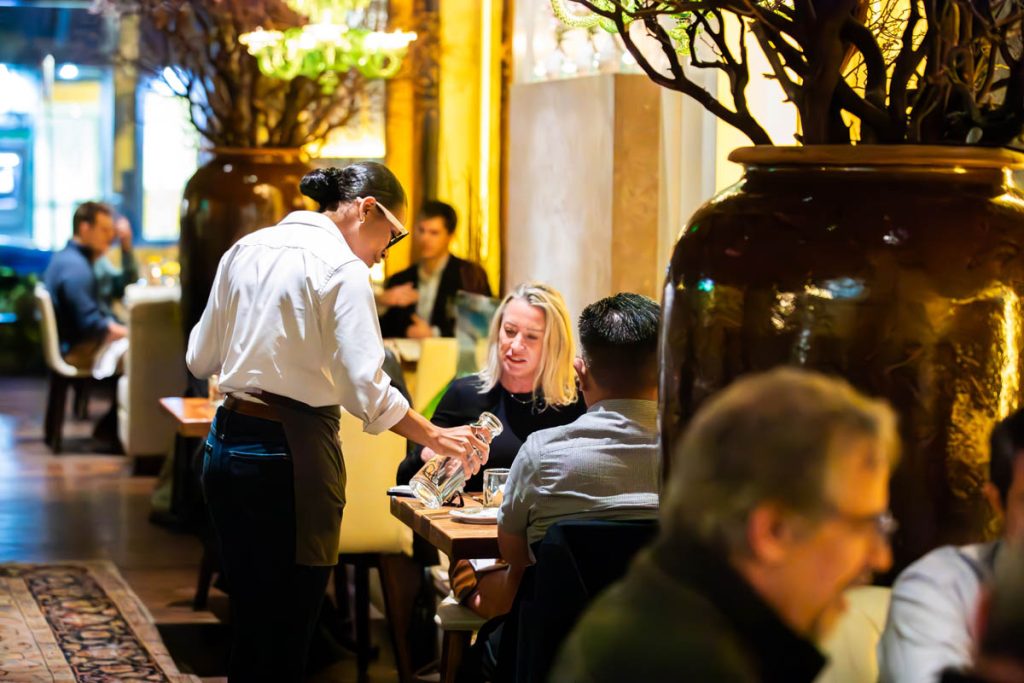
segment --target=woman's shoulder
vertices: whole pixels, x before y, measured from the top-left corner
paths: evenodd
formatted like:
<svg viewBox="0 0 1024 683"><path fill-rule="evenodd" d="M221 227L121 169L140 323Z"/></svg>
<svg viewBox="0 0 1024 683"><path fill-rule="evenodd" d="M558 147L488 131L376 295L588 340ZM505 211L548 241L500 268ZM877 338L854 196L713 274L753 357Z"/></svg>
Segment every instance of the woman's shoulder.
<svg viewBox="0 0 1024 683"><path fill-rule="evenodd" d="M450 384L449 391L463 392L467 393L470 392L479 393L479 376L475 374L455 378Z"/></svg>
<svg viewBox="0 0 1024 683"><path fill-rule="evenodd" d="M451 391L461 391L467 393L474 393L483 396L493 394L497 394L498 388L496 385L491 391L480 392L481 387L479 375L467 375L452 380L452 384Z"/></svg>
<svg viewBox="0 0 1024 683"><path fill-rule="evenodd" d="M481 385L479 376L475 374L454 379L450 384L447 393L451 394L453 398L458 399L460 403L491 405L497 402L497 395L496 388L486 392L481 392Z"/></svg>

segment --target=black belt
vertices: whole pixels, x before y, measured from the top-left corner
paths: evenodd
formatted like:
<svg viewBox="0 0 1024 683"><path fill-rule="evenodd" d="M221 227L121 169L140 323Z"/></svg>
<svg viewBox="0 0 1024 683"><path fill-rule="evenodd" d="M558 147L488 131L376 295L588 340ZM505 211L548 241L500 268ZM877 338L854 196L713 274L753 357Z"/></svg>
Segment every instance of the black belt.
<svg viewBox="0 0 1024 683"><path fill-rule="evenodd" d="M224 408L231 411L252 417L278 422L281 422L281 418L276 408L273 406L246 400L238 399L233 396L228 396L223 403Z"/></svg>

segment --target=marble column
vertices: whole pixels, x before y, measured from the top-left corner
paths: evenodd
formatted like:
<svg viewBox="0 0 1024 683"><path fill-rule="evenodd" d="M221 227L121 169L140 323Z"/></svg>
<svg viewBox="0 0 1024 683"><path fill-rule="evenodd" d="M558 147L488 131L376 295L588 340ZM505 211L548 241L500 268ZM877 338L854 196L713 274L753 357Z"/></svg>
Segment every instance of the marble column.
<svg viewBox="0 0 1024 683"><path fill-rule="evenodd" d="M562 291L573 317L593 301L618 291L632 291L658 299L665 268L659 258L660 96L658 87L642 75L610 74L511 86L508 181L508 210L505 241L506 286L510 288L525 280L542 280Z"/></svg>

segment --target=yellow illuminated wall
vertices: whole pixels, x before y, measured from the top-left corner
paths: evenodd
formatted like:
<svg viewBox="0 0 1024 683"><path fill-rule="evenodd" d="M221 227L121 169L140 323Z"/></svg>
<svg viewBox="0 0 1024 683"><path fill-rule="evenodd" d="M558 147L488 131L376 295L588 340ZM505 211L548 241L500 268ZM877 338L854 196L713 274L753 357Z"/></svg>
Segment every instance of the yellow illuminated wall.
<svg viewBox="0 0 1024 683"><path fill-rule="evenodd" d="M406 191L410 207L418 207L420 200L418 166L420 139L417 134L418 119L417 114L415 81L408 73L386 82L386 99L384 123L385 133L385 163L394 172ZM389 276L409 266L412 240L406 238L389 251L386 264L386 271ZM413 0L393 0L389 4L389 18L391 25L398 27L413 26ZM412 217L406 216L407 227L412 228Z"/></svg>
<svg viewBox="0 0 1024 683"><path fill-rule="evenodd" d="M452 248L455 255L479 261L487 271L493 291L498 291L501 273L500 197L501 143L501 81L503 0L479 0L479 2L441 2L440 17L441 42L440 59L438 174L437 199L448 202L456 208L459 216L459 226Z"/></svg>

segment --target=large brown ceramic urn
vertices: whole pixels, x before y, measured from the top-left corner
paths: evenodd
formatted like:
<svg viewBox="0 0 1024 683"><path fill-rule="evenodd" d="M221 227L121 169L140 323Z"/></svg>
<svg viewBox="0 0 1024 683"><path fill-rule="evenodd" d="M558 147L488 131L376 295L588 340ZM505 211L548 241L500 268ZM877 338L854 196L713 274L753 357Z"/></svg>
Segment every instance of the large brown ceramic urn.
<svg viewBox="0 0 1024 683"><path fill-rule="evenodd" d="M899 414L904 450L892 487L892 508L902 527L893 544L898 568L937 544L977 540L996 531L981 489L987 474L989 433L994 423L1019 406L1024 335L1021 324L1024 289L1024 195L1015 176L1024 166L1024 155L1000 149L921 146L763 147L737 149L730 158L746 167L741 181L717 195L693 215L676 244L664 293L662 434L669 455L688 419L708 396L743 374L788 363L842 376L868 394L886 398Z"/></svg>
<svg viewBox="0 0 1024 683"><path fill-rule="evenodd" d="M311 168L299 149L249 149L213 148L213 158L197 170L185 187L182 205L180 248L182 299L182 322L186 337L204 310L220 258L232 244L245 234L275 224L291 211L310 207L299 191L299 181Z"/></svg>

